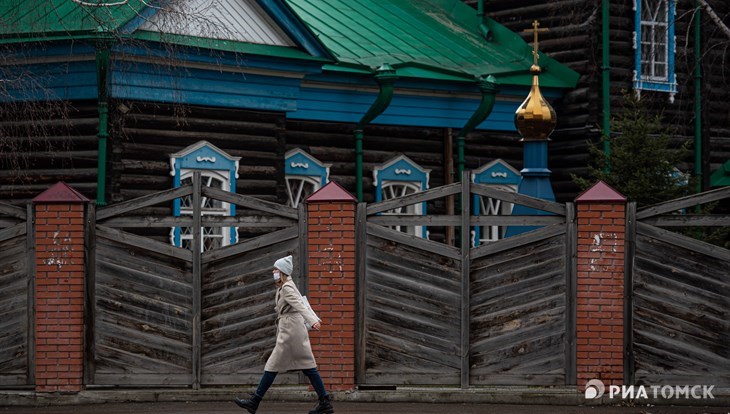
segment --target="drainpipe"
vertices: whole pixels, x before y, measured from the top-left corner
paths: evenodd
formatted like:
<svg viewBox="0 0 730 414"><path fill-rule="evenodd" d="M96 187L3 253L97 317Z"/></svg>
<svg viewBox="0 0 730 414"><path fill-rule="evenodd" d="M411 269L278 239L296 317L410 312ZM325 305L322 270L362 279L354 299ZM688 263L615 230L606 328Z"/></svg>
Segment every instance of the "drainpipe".
<svg viewBox="0 0 730 414"><path fill-rule="evenodd" d="M611 135L610 120L611 115L610 106L610 27L610 0L602 0L602 102L603 108L602 127L605 137L603 144L604 155L607 162L605 168L606 172L610 171L610 165L608 161L610 157L611 151L610 143L609 139Z"/></svg>
<svg viewBox="0 0 730 414"><path fill-rule="evenodd" d="M701 53L701 23L700 19L701 15L700 2L697 0L695 2L696 9L694 25L695 37L694 41L695 57L694 80L694 104L695 116L694 135L695 141L694 164L694 174L698 178L696 191L698 193L702 192L703 185L702 172L702 106L701 102L702 96L702 92Z"/></svg>
<svg viewBox="0 0 730 414"><path fill-rule="evenodd" d="M106 178L108 126L108 101L110 54L111 39L100 27L100 32L96 44L96 58L97 80L98 102L98 131L97 135L98 143L97 189L96 204L100 206L106 205Z"/></svg>
<svg viewBox="0 0 730 414"><path fill-rule="evenodd" d="M493 109L496 99L496 94L498 90L498 85L496 79L491 75L487 76L482 76L478 82L478 86L481 92L482 98L479 106L461 130L460 130L456 140L457 146L457 177L460 181L464 170L465 160L465 136L486 119Z"/></svg>
<svg viewBox="0 0 730 414"><path fill-rule="evenodd" d="M384 111L388 106L392 99L394 88L394 84L398 77L394 69L389 64L384 64L376 70L375 78L380 87L380 91L375 101L357 124L354 132L355 140L356 170L356 194L359 202L363 202L363 129L367 125Z"/></svg>

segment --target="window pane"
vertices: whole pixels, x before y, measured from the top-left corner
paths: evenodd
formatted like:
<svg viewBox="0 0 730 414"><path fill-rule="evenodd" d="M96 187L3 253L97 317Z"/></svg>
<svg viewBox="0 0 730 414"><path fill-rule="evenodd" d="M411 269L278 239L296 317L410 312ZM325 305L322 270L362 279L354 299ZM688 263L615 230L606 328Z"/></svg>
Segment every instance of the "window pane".
<svg viewBox="0 0 730 414"><path fill-rule="evenodd" d="M409 183L384 183L382 189L383 200L386 200L401 197L418 192L420 191L415 184ZM420 204L412 204L384 212L382 214L417 215L421 214L420 209ZM418 236L422 234L417 234L419 228L415 226L390 226L394 230Z"/></svg>
<svg viewBox="0 0 730 414"><path fill-rule="evenodd" d="M288 197L287 201L287 205L295 208L310 195L320 188L320 186L316 178L304 176L289 176L286 178L287 188L287 193Z"/></svg>

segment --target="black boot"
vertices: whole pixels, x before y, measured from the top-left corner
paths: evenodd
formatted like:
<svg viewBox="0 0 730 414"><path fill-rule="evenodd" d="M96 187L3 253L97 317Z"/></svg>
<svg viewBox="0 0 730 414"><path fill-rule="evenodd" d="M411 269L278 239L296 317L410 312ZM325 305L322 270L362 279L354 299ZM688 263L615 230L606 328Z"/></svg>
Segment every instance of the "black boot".
<svg viewBox="0 0 730 414"><path fill-rule="evenodd" d="M319 398L318 404L313 410L309 411L309 414L333 414L334 410L332 404L332 396L328 394L323 397Z"/></svg>
<svg viewBox="0 0 730 414"><path fill-rule="evenodd" d="M260 402L263 399L254 393L250 397L249 399L245 399L243 400L235 397L234 401L238 406L247 410L251 414L255 414Z"/></svg>

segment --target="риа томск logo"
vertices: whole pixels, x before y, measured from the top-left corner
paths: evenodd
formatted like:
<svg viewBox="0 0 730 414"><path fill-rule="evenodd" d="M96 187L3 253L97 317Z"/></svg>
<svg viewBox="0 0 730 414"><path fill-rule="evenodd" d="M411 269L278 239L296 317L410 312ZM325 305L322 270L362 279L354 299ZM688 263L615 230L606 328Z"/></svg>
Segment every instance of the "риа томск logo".
<svg viewBox="0 0 730 414"><path fill-rule="evenodd" d="M634 399L708 399L714 399L713 390L715 385L685 385L681 386L677 385L628 385L609 385L607 395L609 398ZM606 394L607 389L605 385L601 380L594 379L587 382L585 388L585 399L596 399L600 398Z"/></svg>

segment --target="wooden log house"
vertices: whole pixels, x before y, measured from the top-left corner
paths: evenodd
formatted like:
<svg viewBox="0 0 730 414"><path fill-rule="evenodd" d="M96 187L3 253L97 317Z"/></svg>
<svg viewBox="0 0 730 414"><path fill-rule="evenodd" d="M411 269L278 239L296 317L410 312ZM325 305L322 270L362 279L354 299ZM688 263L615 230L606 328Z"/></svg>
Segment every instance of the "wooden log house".
<svg viewBox="0 0 730 414"><path fill-rule="evenodd" d="M173 187L169 156L203 140L239 159L235 192L282 203L289 199L284 157L296 148L329 167L328 177L367 201L375 200L374 169L402 155L429 172L429 187L457 181L458 140L466 142L461 168L476 169L499 159L519 170L522 162L522 147L513 122L514 111L529 91L532 50L519 36L457 0L366 2L324 10L319 3L306 0L270 1L220 0L205 10L186 9L185 0L159 10L134 1L123 6L91 7L71 2L58 7L46 2L6 1L1 9L5 85L1 125L3 140L0 198L15 204L23 203L61 179L101 205L111 204ZM549 57L542 56L542 92L554 101L575 84L577 74ZM393 95L383 98L389 81ZM358 160L358 139L362 146L362 157Z"/></svg>
<svg viewBox="0 0 730 414"><path fill-rule="evenodd" d="M678 168L701 177L701 191L721 185L722 167L730 158L730 141L728 137L729 115L725 104L729 100L726 49L729 41L727 29L718 25L710 11L727 25L730 7L726 1L712 0L706 1L711 10L694 1L638 0L549 1L526 0L513 1L491 0L482 3L485 13L517 33L537 18L550 31L541 35L540 48L581 74L578 85L554 105L561 121L551 138L549 163L553 172L552 182L558 199L564 199L576 190L569 174L585 175L589 158L585 143L600 141L602 131L610 131L609 120L621 109L623 92L638 93L655 114L661 114L665 123L674 131L673 141L677 145L689 141L692 152ZM482 0L464 0L476 9ZM652 54L647 48L655 47Z"/></svg>

